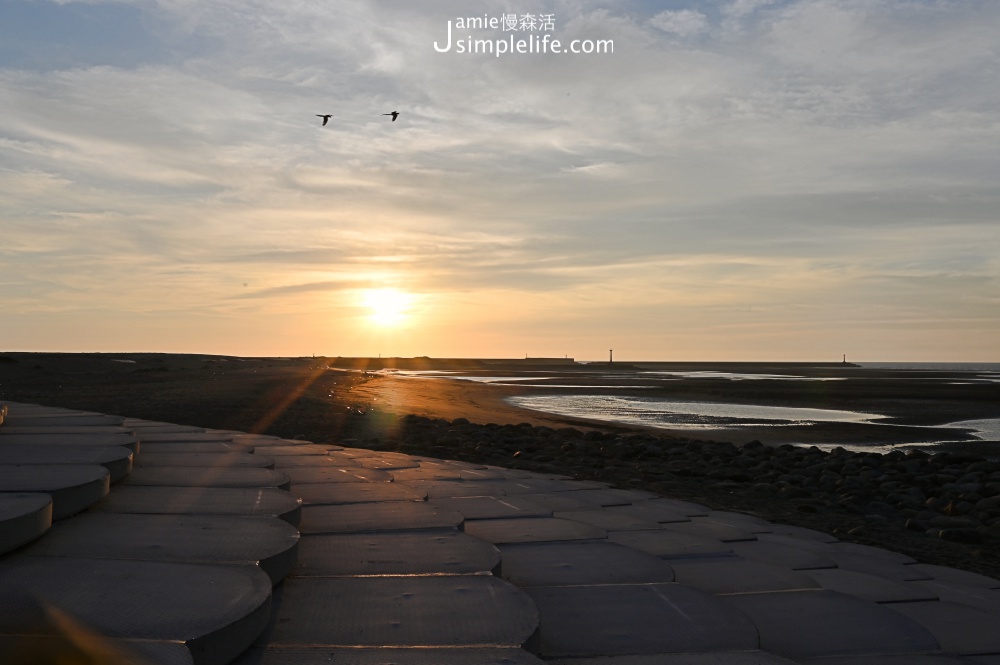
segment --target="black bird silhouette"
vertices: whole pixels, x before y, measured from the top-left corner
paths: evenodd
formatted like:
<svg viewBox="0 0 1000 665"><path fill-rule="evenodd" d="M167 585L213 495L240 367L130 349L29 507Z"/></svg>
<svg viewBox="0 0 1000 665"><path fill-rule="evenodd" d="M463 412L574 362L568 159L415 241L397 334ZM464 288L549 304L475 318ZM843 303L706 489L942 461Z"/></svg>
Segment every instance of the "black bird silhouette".
<svg viewBox="0 0 1000 665"><path fill-rule="evenodd" d="M394 111L390 113L381 114L383 115L390 116L391 114L392 118L392 122L395 122L400 112Z"/></svg>
<svg viewBox="0 0 1000 665"><path fill-rule="evenodd" d="M328 121L332 116L332 114L323 115L317 114L316 113L317 117L323 118L322 126L326 126Z"/></svg>

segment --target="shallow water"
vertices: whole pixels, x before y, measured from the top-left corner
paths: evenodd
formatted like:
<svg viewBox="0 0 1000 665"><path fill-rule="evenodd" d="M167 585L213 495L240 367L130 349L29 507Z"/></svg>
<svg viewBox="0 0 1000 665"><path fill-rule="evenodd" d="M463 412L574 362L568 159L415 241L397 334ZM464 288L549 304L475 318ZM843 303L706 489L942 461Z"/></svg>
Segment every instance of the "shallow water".
<svg viewBox="0 0 1000 665"><path fill-rule="evenodd" d="M983 440L1000 441L1000 417L993 419L982 419L959 421L940 426L947 428L968 429L974 435Z"/></svg>
<svg viewBox="0 0 1000 665"><path fill-rule="evenodd" d="M671 371L647 371L639 372L640 375L664 376L700 379L709 378L735 380L775 380L798 381L832 381L845 380L847 377L812 377L792 375L729 372L707 371L691 371L687 372Z"/></svg>
<svg viewBox="0 0 1000 665"><path fill-rule="evenodd" d="M867 422L884 417L878 414L810 408L777 407L728 403L693 402L641 397L594 395L512 396L506 400L515 406L572 417L581 417L623 423L666 428L702 429L800 425L816 422Z"/></svg>

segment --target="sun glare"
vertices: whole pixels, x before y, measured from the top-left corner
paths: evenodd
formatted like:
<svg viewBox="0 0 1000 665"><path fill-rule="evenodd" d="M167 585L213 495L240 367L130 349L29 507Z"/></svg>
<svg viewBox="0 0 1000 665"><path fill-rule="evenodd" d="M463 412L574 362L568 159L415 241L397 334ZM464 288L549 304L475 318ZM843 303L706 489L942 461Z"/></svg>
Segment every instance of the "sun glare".
<svg viewBox="0 0 1000 665"><path fill-rule="evenodd" d="M399 325L409 317L409 311L414 299L412 295L392 288L366 290L363 294L363 305L369 309L369 318L379 325L386 326Z"/></svg>

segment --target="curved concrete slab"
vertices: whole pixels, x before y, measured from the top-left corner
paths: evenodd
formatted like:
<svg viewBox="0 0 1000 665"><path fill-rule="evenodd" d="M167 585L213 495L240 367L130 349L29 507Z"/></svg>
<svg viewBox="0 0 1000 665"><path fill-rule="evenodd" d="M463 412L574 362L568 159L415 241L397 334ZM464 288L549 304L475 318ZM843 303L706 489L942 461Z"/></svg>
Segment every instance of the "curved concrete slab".
<svg viewBox="0 0 1000 665"><path fill-rule="evenodd" d="M274 488L223 488L201 487L124 486L118 487L93 509L105 512L145 514L237 515L277 517L295 526L299 523L301 516L301 501L287 491Z"/></svg>
<svg viewBox="0 0 1000 665"><path fill-rule="evenodd" d="M659 524L666 523L689 522L692 518L685 514L659 504L649 505L653 502L643 502L636 504L630 504L622 506L608 506L603 509L609 512L616 514L629 515L648 522L654 522Z"/></svg>
<svg viewBox="0 0 1000 665"><path fill-rule="evenodd" d="M857 543L840 542L816 546L817 550L825 553L829 552L835 560L841 557L862 557L882 560L903 565L909 565L917 563L915 559L907 555L885 549Z"/></svg>
<svg viewBox="0 0 1000 665"><path fill-rule="evenodd" d="M710 510L704 518L710 521L737 527L744 529L753 533L766 533L773 532L775 525L761 518L755 516L727 511Z"/></svg>
<svg viewBox="0 0 1000 665"><path fill-rule="evenodd" d="M679 533L713 539L725 542L756 541L758 537L747 530L698 517L694 517L688 522L673 522L663 524L662 528Z"/></svg>
<svg viewBox="0 0 1000 665"><path fill-rule="evenodd" d="M205 515L158 515L97 512L81 515L52 529L46 537L26 549L24 553L35 556L67 557L220 564L259 564L276 585L294 566L300 536L294 527L278 518Z"/></svg>
<svg viewBox="0 0 1000 665"><path fill-rule="evenodd" d="M725 596L724 600L739 609L752 619L760 632L760 649L789 658L803 658L838 655L856 655L924 653L940 650L939 644L930 631L918 623L889 608L895 605L881 605L831 591L793 591Z"/></svg>
<svg viewBox="0 0 1000 665"><path fill-rule="evenodd" d="M274 468L274 459L262 455L233 452L209 453L175 452L151 452L145 449L136 462L138 467L159 467L163 466L176 467L233 468L242 467L265 468Z"/></svg>
<svg viewBox="0 0 1000 665"><path fill-rule="evenodd" d="M290 645L452 647L485 645L517 647L525 643L538 625L538 614L532 601L515 587L491 576L454 576L358 578L290 578L286 581L269 637L271 646Z"/></svg>
<svg viewBox="0 0 1000 665"><path fill-rule="evenodd" d="M613 499L601 490L576 490L567 492L516 494L519 496L557 512L593 509L614 506L631 507L631 504L619 499Z"/></svg>
<svg viewBox="0 0 1000 665"><path fill-rule="evenodd" d="M398 482L427 481L462 481L462 475L459 470L444 469L435 467L431 468L415 467L406 467L404 468L388 468L384 469L391 472L394 479ZM374 468L366 464L363 460L359 463L366 468Z"/></svg>
<svg viewBox="0 0 1000 665"><path fill-rule="evenodd" d="M461 648L441 649L435 648L403 649L387 647L383 648L359 648L349 649L327 648L295 648L251 649L232 665L329 665L333 663L347 663L357 665L544 665L542 661L522 649L504 648L497 649L483 648Z"/></svg>
<svg viewBox="0 0 1000 665"><path fill-rule="evenodd" d="M919 654L901 655L855 656L840 657L818 658L801 661L809 665L980 665L980 661L968 658L955 657L943 655Z"/></svg>
<svg viewBox="0 0 1000 665"><path fill-rule="evenodd" d="M296 456L327 456L331 448L324 445L320 445L301 442L301 445L260 445L255 447L255 453L258 454L277 457L289 455Z"/></svg>
<svg viewBox="0 0 1000 665"><path fill-rule="evenodd" d="M621 531L650 530L660 528L660 523L653 521L649 521L633 515L607 510L584 510L580 511L573 511L555 512L553 516L559 518L567 519L592 525L610 531Z"/></svg>
<svg viewBox="0 0 1000 665"><path fill-rule="evenodd" d="M841 542L837 538L829 534L815 530L791 525L781 524L772 524L771 532L776 534L793 536L800 539L811 540L828 544Z"/></svg>
<svg viewBox="0 0 1000 665"><path fill-rule="evenodd" d="M97 465L0 465L0 492L29 493L38 492L50 495L52 499L52 519L59 520L81 511L97 502L108 493L110 486L110 473L105 467Z"/></svg>
<svg viewBox="0 0 1000 665"><path fill-rule="evenodd" d="M318 467L308 467L294 466L282 468L282 473L287 474L292 483L370 483L388 483L393 481L393 477L389 472L352 467L344 468L328 467L324 466Z"/></svg>
<svg viewBox="0 0 1000 665"><path fill-rule="evenodd" d="M593 497L602 497L604 502L600 505L617 505L631 503L631 500L624 498L618 490L582 488L572 481L539 477L531 477L500 481L492 481L505 490L508 495L545 493L574 492L588 490L594 492Z"/></svg>
<svg viewBox="0 0 1000 665"><path fill-rule="evenodd" d="M419 463L410 459L391 459L369 458L358 459L358 464L365 468L388 471L415 469L419 469Z"/></svg>
<svg viewBox="0 0 1000 665"><path fill-rule="evenodd" d="M462 529L463 517L459 513L430 506L423 502L389 502L385 503L304 506L299 530L303 533L332 533L373 532L442 529Z"/></svg>
<svg viewBox="0 0 1000 665"><path fill-rule="evenodd" d="M284 472L268 469L246 468L214 469L203 469L195 467L146 467L134 470L122 483L132 486L172 486L183 487L188 486L211 487L275 487L286 490L290 485L290 480Z"/></svg>
<svg viewBox="0 0 1000 665"><path fill-rule="evenodd" d="M360 469L357 465L352 462L348 462L335 460L327 456L315 455L280 455L271 457L275 462L275 468L304 467L323 467L346 468L354 467Z"/></svg>
<svg viewBox="0 0 1000 665"><path fill-rule="evenodd" d="M0 555L7 553L41 536L50 528L52 521L52 498L46 493L0 493Z"/></svg>
<svg viewBox="0 0 1000 665"><path fill-rule="evenodd" d="M708 594L676 584L641 584L561 587L535 587L524 590L535 600L540 612L540 654L542 658L604 656L728 650L754 650L759 648L757 631L753 623L741 612Z"/></svg>
<svg viewBox="0 0 1000 665"><path fill-rule="evenodd" d="M292 484L290 491L301 499L304 505L331 505L399 501L424 501L427 495L393 483L359 483L343 482L339 483Z"/></svg>
<svg viewBox="0 0 1000 665"><path fill-rule="evenodd" d="M948 601L936 602L895 603L884 606L916 622L927 629L937 640L946 652L965 655L986 654L1000 654L1000 623L996 613Z"/></svg>
<svg viewBox="0 0 1000 665"><path fill-rule="evenodd" d="M597 539L606 538L607 531L591 525L564 519L542 517L536 518L477 520L467 522L464 529L469 534L495 544L535 542L547 542Z"/></svg>
<svg viewBox="0 0 1000 665"><path fill-rule="evenodd" d="M878 603L889 603L913 601L931 601L938 600L938 596L920 583L901 582L870 574L837 568L805 571L803 573L816 581L824 589L837 592Z"/></svg>
<svg viewBox="0 0 1000 665"><path fill-rule="evenodd" d="M187 425L182 425L132 418L126 418L124 426L131 428L149 432L170 432L174 433L187 432L206 432L205 428Z"/></svg>
<svg viewBox="0 0 1000 665"><path fill-rule="evenodd" d="M354 460L358 460L379 455L378 452L371 450L359 448L343 448L338 451L331 451L330 456L336 459Z"/></svg>
<svg viewBox="0 0 1000 665"><path fill-rule="evenodd" d="M0 443L0 465L46 465L50 464L93 465L103 466L110 472L110 483L118 482L132 471L133 453L128 448L120 446L81 446L55 444L51 445L5 444Z"/></svg>
<svg viewBox="0 0 1000 665"><path fill-rule="evenodd" d="M4 427L46 427L111 426L120 427L124 425L124 417L100 414L52 413L45 415L11 415L9 412L4 421Z"/></svg>
<svg viewBox="0 0 1000 665"><path fill-rule="evenodd" d="M324 534L303 536L300 543L298 563L292 574L296 577L361 576L368 575L489 574L500 564L500 554L495 547L479 539L460 532L397 532L387 533L332 535Z"/></svg>
<svg viewBox="0 0 1000 665"><path fill-rule="evenodd" d="M769 534L760 534L759 540L750 542L735 542L729 543L734 553L741 557L781 566L795 570L804 570L830 568L836 568L837 564L833 559L811 550L796 546L763 540Z"/></svg>
<svg viewBox="0 0 1000 665"><path fill-rule="evenodd" d="M977 573L943 566L927 564L916 564L911 567L931 579L971 586L976 586L988 589L1000 589L1000 580Z"/></svg>
<svg viewBox="0 0 1000 665"><path fill-rule="evenodd" d="M0 606L0 633L8 635L57 633L58 628L45 620L44 607L54 607L106 637L181 642L194 654L196 662L221 665L230 661L251 645L270 617L270 579L256 566L215 566L124 560L19 556L0 561L0 594L5 600Z"/></svg>
<svg viewBox="0 0 1000 665"><path fill-rule="evenodd" d="M427 494L428 499L462 497L506 497L505 491L496 484L488 482L481 483L460 481L407 481L402 484Z"/></svg>
<svg viewBox="0 0 1000 665"><path fill-rule="evenodd" d="M544 507L517 496L518 497L462 497L438 498L429 501L434 505L461 513L467 520L509 518L516 517L552 517L552 511Z"/></svg>
<svg viewBox="0 0 1000 665"><path fill-rule="evenodd" d="M731 544L725 544L715 540L668 531L664 529L647 531L627 531L613 532L609 534L609 540L620 544L658 557L670 559L697 556L717 556L731 554L733 550Z"/></svg>
<svg viewBox="0 0 1000 665"><path fill-rule="evenodd" d="M471 481L492 481L505 479L505 476L497 471L484 468L472 468L457 466L454 467L460 472L461 479Z"/></svg>
<svg viewBox="0 0 1000 665"><path fill-rule="evenodd" d="M547 665L800 665L792 661L760 651L740 651L738 652L682 653L647 655L633 655L563 660L559 659L546 661ZM846 663L841 665L854 665Z"/></svg>
<svg viewBox="0 0 1000 665"><path fill-rule="evenodd" d="M983 586L975 586L955 583L942 580L927 580L923 581L905 583L906 586L918 587L928 595L938 599L972 607L995 613L1000 619L1000 591L987 588Z"/></svg>
<svg viewBox="0 0 1000 665"><path fill-rule="evenodd" d="M824 551L823 556L828 556L840 568L870 574L887 579L903 582L917 581L931 579L931 576L915 566L897 563L884 557L867 555L846 551Z"/></svg>
<svg viewBox="0 0 1000 665"><path fill-rule="evenodd" d="M636 504L644 507L649 506L655 506L679 513L683 514L689 517L697 517L708 516L712 511L707 507L696 503L673 499L658 497L641 504Z"/></svg>
<svg viewBox="0 0 1000 665"><path fill-rule="evenodd" d="M253 447L231 442L193 442L191 443L143 443L142 448L143 453L240 453L253 454Z"/></svg>
<svg viewBox="0 0 1000 665"><path fill-rule="evenodd" d="M608 541L596 540L574 542L501 545L500 550L502 557L500 576L519 587L618 584L668 583L674 581L674 572L670 564L659 558Z"/></svg>
<svg viewBox="0 0 1000 665"><path fill-rule="evenodd" d="M5 426L0 429L0 443L4 443L4 437L14 435L60 435L64 436L85 435L125 435L134 436L134 431L126 427L116 426L60 426L38 427L19 427Z"/></svg>
<svg viewBox="0 0 1000 665"><path fill-rule="evenodd" d="M202 442L233 442L233 436L229 434L205 432L172 432L140 430L138 432L142 442L159 443L179 443Z"/></svg>
<svg viewBox="0 0 1000 665"><path fill-rule="evenodd" d="M807 575L783 567L733 556L671 559L678 583L716 595L816 589L821 588L819 583Z"/></svg>
<svg viewBox="0 0 1000 665"><path fill-rule="evenodd" d="M15 444L20 445L43 445L84 446L88 447L99 446L120 446L128 448L131 452L136 453L139 449L139 439L131 434L74 434L70 435L48 434L10 434L0 438L0 446Z"/></svg>

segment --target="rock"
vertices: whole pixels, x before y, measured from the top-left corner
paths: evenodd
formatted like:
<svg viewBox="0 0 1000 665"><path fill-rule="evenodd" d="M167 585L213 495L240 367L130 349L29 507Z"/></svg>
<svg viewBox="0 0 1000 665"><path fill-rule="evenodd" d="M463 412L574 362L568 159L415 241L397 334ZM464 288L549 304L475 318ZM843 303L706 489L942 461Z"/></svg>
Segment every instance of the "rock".
<svg viewBox="0 0 1000 665"><path fill-rule="evenodd" d="M978 530L974 528L947 528L939 531L939 539L955 542L975 544L981 543L983 539Z"/></svg>
<svg viewBox="0 0 1000 665"><path fill-rule="evenodd" d="M973 528L979 525L976 521L968 518L947 516L937 516L930 520L930 524L935 527L942 529L952 529Z"/></svg>

